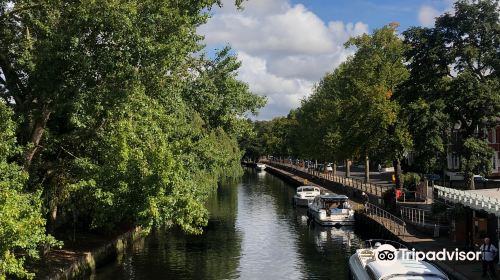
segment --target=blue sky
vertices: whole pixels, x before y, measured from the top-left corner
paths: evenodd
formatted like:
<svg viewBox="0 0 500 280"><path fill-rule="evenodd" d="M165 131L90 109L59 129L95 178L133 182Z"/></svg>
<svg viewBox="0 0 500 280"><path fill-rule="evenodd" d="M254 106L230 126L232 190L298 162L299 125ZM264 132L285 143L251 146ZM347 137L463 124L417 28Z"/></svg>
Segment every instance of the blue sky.
<svg viewBox="0 0 500 280"><path fill-rule="evenodd" d="M214 49L229 45L242 63L238 76L240 80L246 82L254 93L267 97L268 103L254 119L267 120L277 116L284 116L292 109L300 106L300 101L312 93L315 85L326 73L332 71L353 53L353 49L345 49L342 44L351 37L371 32L375 29L395 21L400 23L399 31L403 31L411 26L433 26L435 17L452 8L453 0L277 0L249 0L244 3L244 10L238 10L233 6L234 0L223 0L224 6L212 10L212 16L207 23L199 28L199 33L205 36L206 52L213 55Z"/></svg>
<svg viewBox="0 0 500 280"><path fill-rule="evenodd" d="M419 11L422 6L428 6L433 8L437 11L443 11L447 9L452 5L452 1L434 0L310 0L300 1L292 0L291 4L302 4L308 8L325 21L334 20L341 20L346 22L361 21L367 24L371 30L382 26L393 21L398 21L401 25L401 31L411 26L420 26L421 24L418 19Z"/></svg>

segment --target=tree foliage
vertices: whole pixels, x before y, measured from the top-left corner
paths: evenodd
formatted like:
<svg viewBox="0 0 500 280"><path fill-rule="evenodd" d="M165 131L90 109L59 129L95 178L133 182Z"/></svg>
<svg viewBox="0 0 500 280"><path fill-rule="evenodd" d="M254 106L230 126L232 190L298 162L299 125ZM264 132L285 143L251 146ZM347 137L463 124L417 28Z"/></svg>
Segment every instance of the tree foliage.
<svg viewBox="0 0 500 280"><path fill-rule="evenodd" d="M7 275L14 275L21 278L32 278L33 274L25 270L23 266L26 256L33 258L39 258L39 249L42 247L58 245L54 238L45 234L45 220L42 213L42 200L40 196L40 192L30 193L25 190L25 185L28 175L21 166L8 161L14 156L21 151L16 143L15 136L15 125L11 119L12 111L0 100L0 214L0 279L6 279Z"/></svg>
<svg viewBox="0 0 500 280"><path fill-rule="evenodd" d="M368 156L380 162L394 161L399 175L401 162L410 151L413 155L412 169L425 174L446 169L446 155L453 153L460 157L460 169L473 189L473 174L487 175L491 170L492 151L487 142L487 135L500 121L500 81L499 77L500 55L500 24L499 2L495 0L460 0L455 3L455 11L438 17L434 28L411 27L400 36L396 34L397 24L392 23L369 34L350 39L345 46L355 48L355 53L331 73L326 73L312 92L293 113L296 123L289 132L274 133L274 137L289 137L285 139L276 139L272 142L289 143L279 152L288 151L288 155L311 159L328 160L361 159ZM397 183L401 183L402 176L397 176Z"/></svg>
<svg viewBox="0 0 500 280"><path fill-rule="evenodd" d="M492 151L487 147L485 131L496 125L500 117L500 83L499 74L500 58L499 54L500 36L500 27L498 1L489 0L473 1L456 1L454 14L447 13L437 18L435 28L412 28L404 33L406 42L411 47L407 54L411 76L404 99L413 107L431 111L434 117L429 114L423 120L415 122L415 132L424 127L431 131L434 137L420 138L418 146L423 148L421 155L433 162L437 159L429 155L424 146L428 144L439 152L443 152L443 143L453 142L453 151L461 157L461 169L472 188L474 188L472 177L476 171L487 175L490 171L488 162L492 156ZM439 130L448 129L449 140L443 137ZM479 155L484 160L476 160Z"/></svg>
<svg viewBox="0 0 500 280"><path fill-rule="evenodd" d="M11 131L21 153L11 154L14 146L1 143L2 151L10 151L4 165L24 179L16 179L18 187L11 189L25 203L16 211L25 212L32 208L31 225L43 230L44 222L39 215L42 208L47 210L50 232L70 225L82 230L111 231L123 226L141 225L146 230L156 225L177 225L189 233L200 233L207 222L207 211L203 203L223 176L238 175L241 171L239 164L242 154L236 141L251 129L246 119L246 113L256 113L266 100L251 93L247 85L237 80L238 63L228 47L211 57L202 54L201 36L196 33L197 27L205 22L212 5L222 5L218 0L194 1L122 1L86 0L75 2L53 0L15 1L0 1L0 96L13 113L5 118L18 124ZM41 232L33 231L34 241L25 248L41 242Z"/></svg>
<svg viewBox="0 0 500 280"><path fill-rule="evenodd" d="M401 118L401 109L394 95L400 85L409 75L404 63L403 55L405 48L402 41L396 34L396 25L389 25L377 30L371 35L366 34L349 40L345 47L356 47L356 53L334 71L325 75L315 88L313 94L301 103L301 107L293 112L297 123L291 131L284 135L291 135L299 144L289 145L295 149L289 155L293 154L301 157L321 160L325 161L353 159L373 156L381 160L401 159L411 146L411 137L408 131L405 118ZM290 142L292 138L280 141ZM279 118L273 121L279 122Z"/></svg>

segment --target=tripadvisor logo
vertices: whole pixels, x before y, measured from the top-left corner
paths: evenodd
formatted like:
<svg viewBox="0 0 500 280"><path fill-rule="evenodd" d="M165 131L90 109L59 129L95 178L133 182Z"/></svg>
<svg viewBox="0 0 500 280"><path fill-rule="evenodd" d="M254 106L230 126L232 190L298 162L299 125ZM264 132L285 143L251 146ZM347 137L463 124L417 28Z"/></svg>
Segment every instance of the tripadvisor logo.
<svg viewBox="0 0 500 280"><path fill-rule="evenodd" d="M470 251L472 252L460 251L457 249L449 251L450 250L444 249L437 251L429 251L425 252L416 250L414 249L410 250L406 249L397 249L389 244L383 244L374 250L375 256L376 261L380 262L384 264L391 264L397 260L408 261L481 261L481 252L477 251L478 252Z"/></svg>
<svg viewBox="0 0 500 280"><path fill-rule="evenodd" d="M389 244L383 244L378 247L374 250L375 256L376 261L378 261L384 264L390 264L394 262L398 259L398 255L399 251Z"/></svg>

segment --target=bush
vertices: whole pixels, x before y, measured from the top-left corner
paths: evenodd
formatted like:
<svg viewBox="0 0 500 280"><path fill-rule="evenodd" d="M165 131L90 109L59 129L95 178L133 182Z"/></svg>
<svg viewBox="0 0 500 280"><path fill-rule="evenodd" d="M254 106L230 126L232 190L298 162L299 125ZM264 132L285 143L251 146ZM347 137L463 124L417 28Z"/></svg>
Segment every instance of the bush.
<svg viewBox="0 0 500 280"><path fill-rule="evenodd" d="M421 178L419 174L413 172L410 172L403 174L404 187L411 191L415 191L417 186L421 180Z"/></svg>

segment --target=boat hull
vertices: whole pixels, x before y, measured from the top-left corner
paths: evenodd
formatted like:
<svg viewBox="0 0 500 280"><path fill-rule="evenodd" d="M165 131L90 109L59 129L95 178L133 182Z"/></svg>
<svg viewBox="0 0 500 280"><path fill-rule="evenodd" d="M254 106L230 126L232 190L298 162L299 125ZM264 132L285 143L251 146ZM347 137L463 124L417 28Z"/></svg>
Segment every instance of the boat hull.
<svg viewBox="0 0 500 280"><path fill-rule="evenodd" d="M314 217L315 222L323 226L353 226L355 225L355 221L350 219L336 219L322 220L316 217Z"/></svg>
<svg viewBox="0 0 500 280"><path fill-rule="evenodd" d="M266 166L262 164L258 164L257 163L256 168L258 171L262 171L266 169Z"/></svg>
<svg viewBox="0 0 500 280"><path fill-rule="evenodd" d="M327 216L323 218L321 217L320 216L319 212L315 211L314 211L309 208L308 214L314 221L322 226L338 226L336 227L345 226L354 226L355 222L354 215L346 214L339 214Z"/></svg>
<svg viewBox="0 0 500 280"><path fill-rule="evenodd" d="M294 204L297 206L306 207L312 202L313 198L310 199L306 198L302 198L295 196L294 197Z"/></svg>
<svg viewBox="0 0 500 280"><path fill-rule="evenodd" d="M349 259L349 269L350 279L359 280L370 280L369 276L368 275L362 266L357 260L357 257L354 253Z"/></svg>

